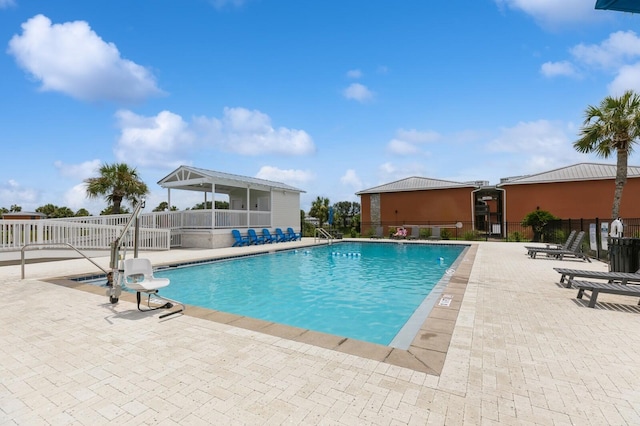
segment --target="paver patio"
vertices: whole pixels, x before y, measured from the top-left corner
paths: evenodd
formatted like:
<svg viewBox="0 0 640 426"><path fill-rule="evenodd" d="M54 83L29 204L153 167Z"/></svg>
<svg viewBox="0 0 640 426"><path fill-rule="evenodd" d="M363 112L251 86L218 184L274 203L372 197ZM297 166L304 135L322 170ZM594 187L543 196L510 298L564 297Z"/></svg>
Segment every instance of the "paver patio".
<svg viewBox="0 0 640 426"><path fill-rule="evenodd" d="M126 299L113 306L105 296L47 283L42 279L96 271L94 266L82 259L26 265L27 279L20 281L20 266L0 266L0 296L5 303L0 312L0 425L77 424L273 424L476 425L485 424L602 425L640 424L640 309L637 298L602 294L594 310L576 298L577 291L557 285L560 276L552 267L606 270L606 264L569 260L529 259L522 243L480 242L471 266L467 285L459 309L440 376L294 340L188 315L159 320L159 313L141 313ZM143 254L155 264L205 257L216 251L175 250L170 252ZM96 259L106 267L108 259Z"/></svg>

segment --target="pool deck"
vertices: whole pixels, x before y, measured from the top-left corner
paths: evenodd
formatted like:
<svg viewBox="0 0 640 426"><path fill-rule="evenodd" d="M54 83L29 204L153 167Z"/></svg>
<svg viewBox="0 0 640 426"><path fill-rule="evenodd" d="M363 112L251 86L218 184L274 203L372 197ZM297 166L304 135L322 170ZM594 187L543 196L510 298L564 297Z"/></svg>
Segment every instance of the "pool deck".
<svg viewBox="0 0 640 426"><path fill-rule="evenodd" d="M607 264L574 260L528 259L523 243L474 242L451 278L445 293L452 298L434 309L407 352L188 306L187 314L158 319L162 311L140 313L128 294L113 306L99 288L75 284L73 288L59 278L98 272L92 264L83 259L26 264L26 280L20 280L20 265L0 266L0 295L6 304L0 310L0 425L77 424L335 424L339 425L460 424L567 425L640 424L640 308L637 297L600 294L595 310L587 307L588 298L577 300L577 290L562 287L553 266L606 271ZM262 247L208 250L177 250L139 254L158 266L265 249ZM268 248L293 247L304 243L283 243ZM106 267L109 259L102 256L93 260Z"/></svg>

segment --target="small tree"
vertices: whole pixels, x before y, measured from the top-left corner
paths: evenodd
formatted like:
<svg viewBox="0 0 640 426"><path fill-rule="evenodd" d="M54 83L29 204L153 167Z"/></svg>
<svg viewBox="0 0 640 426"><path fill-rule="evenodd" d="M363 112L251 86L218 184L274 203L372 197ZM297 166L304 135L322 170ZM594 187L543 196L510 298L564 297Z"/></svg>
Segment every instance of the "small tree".
<svg viewBox="0 0 640 426"><path fill-rule="evenodd" d="M547 226L549 222L560 219L547 211L538 209L526 215L524 219L522 220L521 225L525 227L531 227L534 233L534 241L540 241L543 239L541 237L547 236L548 233Z"/></svg>
<svg viewBox="0 0 640 426"><path fill-rule="evenodd" d="M317 218L319 223L319 227L323 227L323 224L328 221L329 203L329 199L318 196L316 200L312 203L310 211L309 216Z"/></svg>

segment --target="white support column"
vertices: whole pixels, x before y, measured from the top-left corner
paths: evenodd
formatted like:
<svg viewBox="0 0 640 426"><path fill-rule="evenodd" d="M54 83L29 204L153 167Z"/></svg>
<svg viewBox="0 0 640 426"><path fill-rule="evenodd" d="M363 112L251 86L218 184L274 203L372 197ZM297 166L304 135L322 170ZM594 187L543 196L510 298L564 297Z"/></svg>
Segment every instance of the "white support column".
<svg viewBox="0 0 640 426"><path fill-rule="evenodd" d="M212 183L211 187L212 189L212 195L211 199L212 205L212 229L216 229L216 218L215 199L215 183Z"/></svg>
<svg viewBox="0 0 640 426"><path fill-rule="evenodd" d="M246 196L247 216L247 227L251 227L250 218L250 202L251 204L250 195L250 188L248 185L247 190Z"/></svg>

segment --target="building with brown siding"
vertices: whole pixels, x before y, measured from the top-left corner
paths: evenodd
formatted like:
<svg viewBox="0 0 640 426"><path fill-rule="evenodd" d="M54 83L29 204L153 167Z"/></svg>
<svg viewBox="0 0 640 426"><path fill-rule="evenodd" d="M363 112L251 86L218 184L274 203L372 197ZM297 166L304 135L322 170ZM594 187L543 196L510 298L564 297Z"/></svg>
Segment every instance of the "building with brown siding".
<svg viewBox="0 0 640 426"><path fill-rule="evenodd" d="M440 224L462 222L471 222L473 218L472 197L474 192L478 187L478 183L465 183L418 177L411 177L361 191L357 193L361 198L361 211L362 233L365 234L382 225L384 234L388 233L389 228L399 226Z"/></svg>
<svg viewBox="0 0 640 426"><path fill-rule="evenodd" d="M362 232L364 236L381 225L386 235L389 227L404 225L430 226L463 223L465 228L502 235L508 223L520 222L529 213L537 209L546 210L563 219L598 218L610 220L615 184L616 165L607 164L581 163L537 174L503 179L498 185L490 186L486 180L464 183L417 177L408 178L361 191L357 193L361 198L361 212ZM629 167L627 183L624 188L620 216L624 218L640 218L640 167Z"/></svg>
<svg viewBox="0 0 640 426"><path fill-rule="evenodd" d="M556 216L564 219L577 218L598 218L607 220L611 219L615 183L616 165L588 163L581 163L570 166L532 175L511 179L504 179L496 187L504 190L505 194L504 207L506 220L510 222L522 220L526 214L537 209L548 211ZM620 217L640 218L640 200L637 196L640 192L640 167L630 166L628 170L627 182L624 187L620 213Z"/></svg>
<svg viewBox="0 0 640 426"><path fill-rule="evenodd" d="M46 219L47 215L39 212L9 212L7 213L3 213L1 218L5 220L31 220Z"/></svg>

